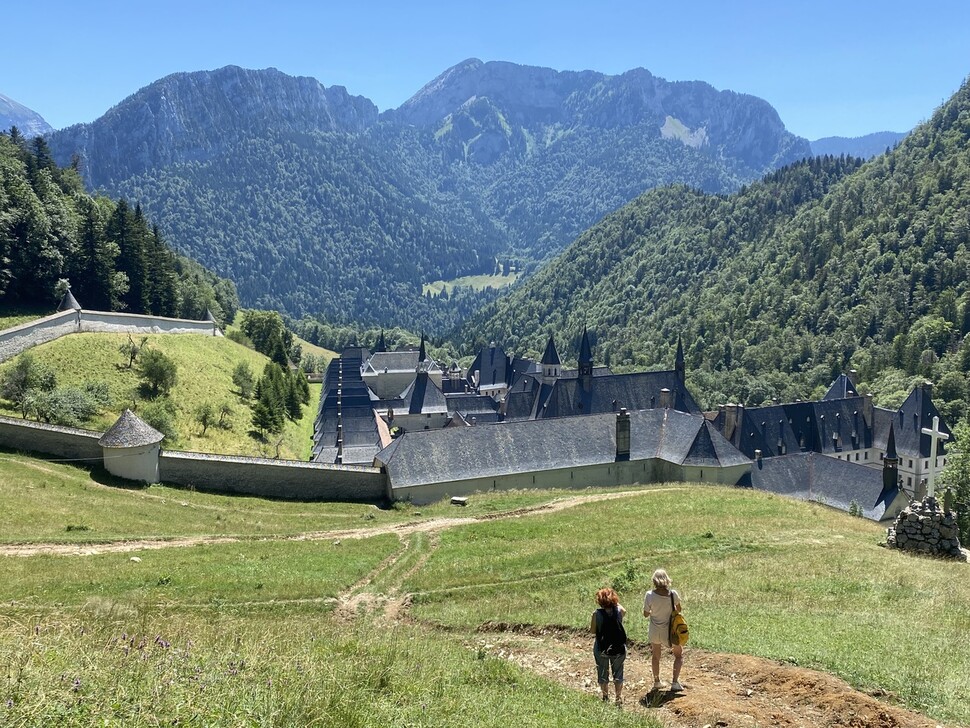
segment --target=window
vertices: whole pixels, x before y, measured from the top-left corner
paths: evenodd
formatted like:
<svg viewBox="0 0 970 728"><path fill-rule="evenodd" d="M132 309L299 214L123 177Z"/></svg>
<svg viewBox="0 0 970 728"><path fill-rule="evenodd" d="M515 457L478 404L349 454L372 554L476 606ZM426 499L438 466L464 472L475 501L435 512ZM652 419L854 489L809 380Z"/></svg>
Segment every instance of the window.
<svg viewBox="0 0 970 728"><path fill-rule="evenodd" d="M864 460L868 460L869 454L867 450L864 455Z"/></svg>
<svg viewBox="0 0 970 728"><path fill-rule="evenodd" d="M859 461L859 454L857 451L855 454L855 461Z"/></svg>
<svg viewBox="0 0 970 728"><path fill-rule="evenodd" d="M912 486L912 477L908 477L907 480L907 486Z"/></svg>
<svg viewBox="0 0 970 728"><path fill-rule="evenodd" d="M913 466L913 461L914 460L910 459L908 461L908 467L912 468Z"/></svg>

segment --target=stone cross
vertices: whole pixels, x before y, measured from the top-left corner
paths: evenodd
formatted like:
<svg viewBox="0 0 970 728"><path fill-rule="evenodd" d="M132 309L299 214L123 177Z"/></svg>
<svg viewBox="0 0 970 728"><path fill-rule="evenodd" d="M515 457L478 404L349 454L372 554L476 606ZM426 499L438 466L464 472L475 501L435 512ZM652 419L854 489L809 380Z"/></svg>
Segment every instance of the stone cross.
<svg viewBox="0 0 970 728"><path fill-rule="evenodd" d="M935 496L935 468L939 442L949 440L949 435L939 430L939 417L934 415L932 428L922 428L921 433L930 436L931 440L930 467L927 476L927 495L931 496Z"/></svg>

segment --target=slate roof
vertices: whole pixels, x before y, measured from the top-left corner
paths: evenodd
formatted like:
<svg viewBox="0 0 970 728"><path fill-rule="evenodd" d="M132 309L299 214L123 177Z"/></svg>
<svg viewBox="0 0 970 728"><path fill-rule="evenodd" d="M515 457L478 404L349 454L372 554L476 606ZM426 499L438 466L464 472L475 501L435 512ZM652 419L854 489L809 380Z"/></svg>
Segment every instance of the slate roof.
<svg viewBox="0 0 970 728"><path fill-rule="evenodd" d="M482 414L496 414L500 405L491 397L472 393L460 393L458 394L446 394L445 399L448 412L461 412L465 414L477 415Z"/></svg>
<svg viewBox="0 0 970 728"><path fill-rule="evenodd" d="M468 370L467 377L470 384L474 385L473 378L475 371L479 372L478 388L501 386L507 386L511 383L514 371L511 366L511 361L501 346L493 344L489 347L482 349L478 354Z"/></svg>
<svg viewBox="0 0 970 728"><path fill-rule="evenodd" d="M700 413L700 408L674 371L658 371L610 375L595 377L557 380L552 386L548 396L543 398L535 414L536 418L566 417L618 411L624 407L631 411L661 407L661 389L669 389L673 395L673 409L683 412Z"/></svg>
<svg viewBox="0 0 970 728"><path fill-rule="evenodd" d="M593 366L591 372L593 377L612 376L613 374L612 370L606 366ZM562 369L560 375L560 379L574 379L579 377L579 369Z"/></svg>
<svg viewBox="0 0 970 728"><path fill-rule="evenodd" d="M378 454L376 460L385 465L391 484L395 488L614 462L616 457L616 415L612 413L585 417L481 425L477 427L408 432ZM751 462L723 440L703 417L669 410L631 412L631 460L661 459L676 464L719 464L725 467Z"/></svg>
<svg viewBox="0 0 970 728"><path fill-rule="evenodd" d="M931 437L921 433L921 428L932 428L933 416L940 417L940 430L949 436L949 441L952 441L952 433L943 421L926 388L917 386L910 394L893 416L896 449L900 457L929 459L931 452ZM940 441L937 454L941 457L946 451L946 441ZM888 438L888 433L884 436Z"/></svg>
<svg viewBox="0 0 970 728"><path fill-rule="evenodd" d="M336 462L338 431L342 441L341 462L345 464L371 464L374 455L381 449L380 435L375 417L371 393L361 377L361 361L369 352L365 349L354 347L343 351L340 357L331 361L325 374L319 409L314 428L311 461L330 463Z"/></svg>
<svg viewBox="0 0 970 728"><path fill-rule="evenodd" d="M417 374L414 380L403 393L401 398L406 405L409 414L444 413L448 411L445 396L428 374L422 371Z"/></svg>
<svg viewBox="0 0 970 728"><path fill-rule="evenodd" d="M553 336L550 336L543 355L541 359L541 364L546 365L561 365L561 361L556 348Z"/></svg>
<svg viewBox="0 0 970 728"><path fill-rule="evenodd" d="M140 447L160 443L165 436L153 428L128 409L125 410L115 423L110 427L98 441L99 446L111 448L127 448Z"/></svg>
<svg viewBox="0 0 970 728"><path fill-rule="evenodd" d="M419 361L419 352L415 350L406 350L404 351L379 351L372 354L364 363L365 371L381 372L386 371L415 371Z"/></svg>
<svg viewBox="0 0 970 728"><path fill-rule="evenodd" d="M855 385L847 374L842 374L830 385L829 389L823 397L823 400L841 399L858 396L858 391Z"/></svg>
<svg viewBox="0 0 970 728"><path fill-rule="evenodd" d="M68 289L62 298L62 299L57 308L57 312L61 312L69 310L73 310L78 311L82 308L74 296L70 289Z"/></svg>
<svg viewBox="0 0 970 728"><path fill-rule="evenodd" d="M886 509L898 495L898 487L884 492L882 470L830 457L814 452L801 452L778 457L766 458L753 464L750 473L741 480L740 485L791 497L805 501L820 502L848 512L853 501L859 504L865 517L877 521L881 519Z"/></svg>

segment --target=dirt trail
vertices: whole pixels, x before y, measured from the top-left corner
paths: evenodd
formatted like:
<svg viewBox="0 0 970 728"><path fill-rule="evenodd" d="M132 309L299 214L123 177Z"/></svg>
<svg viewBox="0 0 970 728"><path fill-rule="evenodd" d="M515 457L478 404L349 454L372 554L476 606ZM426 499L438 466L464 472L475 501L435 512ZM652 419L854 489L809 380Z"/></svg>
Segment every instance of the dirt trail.
<svg viewBox="0 0 970 728"><path fill-rule="evenodd" d="M940 725L924 716L896 707L850 687L847 683L831 675L760 658L686 648L682 679L685 689L682 693L653 692L649 650L646 645L633 645L625 665L624 710L653 715L670 728L747 728L774 726L817 728L840 725L849 728L933 728ZM598 696L589 636L570 629L482 625L482 634L471 645L575 689ZM660 675L669 684L672 658L665 654Z"/></svg>
<svg viewBox="0 0 970 728"><path fill-rule="evenodd" d="M830 675L766 659L686 648L682 677L683 693L653 692L649 649L639 644L632 647L625 666L624 710L653 716L670 728L759 728L769 726L792 728L940 728L939 724L919 714L889 704L892 695L871 695L857 691L841 680ZM357 539L391 533L399 536L402 547L335 599L336 618L350 622L367 613L386 623L410 622L411 595L401 590L407 578L421 568L436 548L440 531L479 522L548 514L588 503L648 495L656 491L647 490L570 497L510 512L471 517L431 518L415 522L321 532L257 540L330 540ZM589 634L570 628L485 624L467 646L505 660L598 699ZM45 544L0 547L0 556L29 556L41 554L87 555L238 542L249 539L226 537L190 537L162 540L141 540L89 545ZM421 534L427 534L427 547L408 562ZM665 654L660 675L669 682L671 667L669 654Z"/></svg>
<svg viewBox="0 0 970 728"><path fill-rule="evenodd" d="M415 533L429 533L474 523L554 513L584 504L623 498L640 497L660 492L657 490L631 491L573 496L515 510L479 516L463 517L439 517L409 522L357 528L303 533L290 536L247 537L243 536L195 536L153 539L142 539L83 544L55 543L17 544L0 546L0 557L9 556L26 557L40 555L56 555L85 556L112 553L124 553L145 550L192 547L202 545L236 543L246 541L304 541L361 539L379 535L394 534L405 537Z"/></svg>

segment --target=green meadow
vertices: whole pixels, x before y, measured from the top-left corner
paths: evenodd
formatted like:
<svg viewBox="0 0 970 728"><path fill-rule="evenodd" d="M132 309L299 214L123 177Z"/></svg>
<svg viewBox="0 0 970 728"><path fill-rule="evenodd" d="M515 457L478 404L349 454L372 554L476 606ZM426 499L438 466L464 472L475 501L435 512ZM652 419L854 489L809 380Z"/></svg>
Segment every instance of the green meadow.
<svg viewBox="0 0 970 728"><path fill-rule="evenodd" d="M467 509L449 506L378 508L358 505L282 502L204 494L158 486L126 490L74 466L0 452L1 526L5 543L105 543L150 537L213 537L215 541L147 550L68 556L51 549L33 556L0 555L0 725L440 726L655 725L651 716L617 710L476 648L478 627L486 621L585 628L596 589L610 583L631 611L630 637L646 638L638 604L655 568L665 566L682 594L695 647L768 657L838 675L860 690L883 690L894 702L951 725L970 725L970 565L912 557L880 547L882 527L821 506L743 490L682 484L631 490L621 497L532 512L539 505L608 491L515 492L473 496ZM413 594L408 619L391 620L379 606L382 595Z"/></svg>

